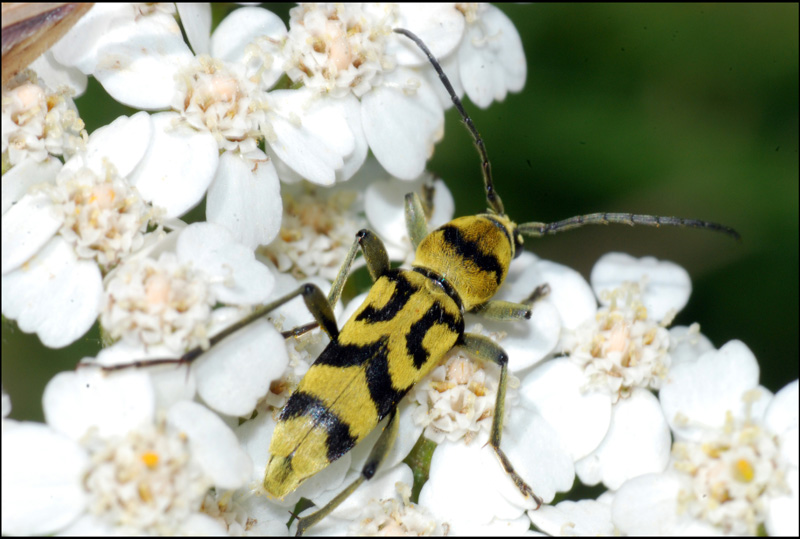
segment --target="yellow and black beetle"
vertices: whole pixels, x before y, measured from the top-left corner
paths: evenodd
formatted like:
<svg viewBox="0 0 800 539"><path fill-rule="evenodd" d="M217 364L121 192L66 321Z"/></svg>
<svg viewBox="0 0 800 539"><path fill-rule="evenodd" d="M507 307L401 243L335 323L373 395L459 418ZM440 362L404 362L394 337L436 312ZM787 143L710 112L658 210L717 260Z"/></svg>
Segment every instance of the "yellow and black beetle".
<svg viewBox="0 0 800 539"><path fill-rule="evenodd" d="M501 372L489 442L504 468L523 495L531 497L540 506L541 500L517 473L500 447L509 359L503 349L491 339L464 331L464 313L471 312L498 321L518 321L530 317L534 301L548 292L545 284L519 303L492 299L507 275L511 261L521 252L524 236L538 237L592 224L617 224L705 228L739 237L733 229L714 223L669 217L613 213L601 213L578 216L552 223L515 223L505 214L502 201L495 191L489 161L483 141L440 66L424 43L407 29L394 30L414 41L430 60L473 137L480 155L488 210L484 213L455 219L433 231L428 231L422 202L415 193L405 196L406 225L416 253L411 269L392 269L383 244L371 230L359 230L327 298L314 284L308 284L262 308L209 340L210 346L300 295L316 322L285 332L284 337L299 335L319 324L331 341L315 361L281 411L269 450L270 454L263 483L266 491L280 499L297 488L300 484L342 456L367 435L387 416L389 420L365 463L358 478L321 509L298 520L297 535L327 516L364 481L371 479L392 446L397 433L396 412L398 402L456 346L474 358L499 364ZM332 313L359 249L363 252L373 284L365 301L340 329ZM176 361L189 362L204 352L199 346ZM143 365L177 360L138 362Z"/></svg>

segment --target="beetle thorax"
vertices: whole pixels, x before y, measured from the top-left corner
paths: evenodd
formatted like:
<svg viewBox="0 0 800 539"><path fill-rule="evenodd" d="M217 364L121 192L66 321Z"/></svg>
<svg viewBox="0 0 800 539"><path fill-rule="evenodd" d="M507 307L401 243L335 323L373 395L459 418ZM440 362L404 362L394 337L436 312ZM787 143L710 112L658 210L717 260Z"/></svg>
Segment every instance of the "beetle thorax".
<svg viewBox="0 0 800 539"><path fill-rule="evenodd" d="M458 293L465 309L468 310L489 300L496 292L507 274L509 265L514 256L514 245L512 239L513 224L507 217L489 214L475 215L456 219L433 231L420 242L413 265L431 270L444 277Z"/></svg>

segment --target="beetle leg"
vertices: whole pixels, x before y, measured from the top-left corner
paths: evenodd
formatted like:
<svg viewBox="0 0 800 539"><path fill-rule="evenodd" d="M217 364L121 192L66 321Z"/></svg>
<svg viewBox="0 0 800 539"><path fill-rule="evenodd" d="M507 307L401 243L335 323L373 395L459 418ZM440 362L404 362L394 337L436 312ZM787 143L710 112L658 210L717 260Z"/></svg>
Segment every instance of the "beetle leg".
<svg viewBox="0 0 800 539"><path fill-rule="evenodd" d="M517 473L509 460L500 447L504 417L504 408L508 369L508 357L505 351L497 344L487 337L476 334L465 333L459 346L468 355L483 362L494 362L500 366L501 371L489 443L498 457L503 468L523 495L531 497L537 503L537 509L542 503L542 499L537 496L530 487Z"/></svg>
<svg viewBox="0 0 800 539"><path fill-rule="evenodd" d="M189 364L210 348L224 339L281 306L287 303L298 296L302 296L307 307L316 320L314 327L318 324L334 340L338 334L338 327L331 306L324 294L316 285L309 283L301 286L296 290L268 304L257 307L247 316L221 331L209 339L207 346L198 346L190 350L179 358L154 359L104 366L93 363L79 363L78 367L91 365L96 366L105 371L113 371L131 368L168 364Z"/></svg>
<svg viewBox="0 0 800 539"><path fill-rule="evenodd" d="M297 527L296 536L300 536L309 528L327 516L360 486L364 481L369 480L373 477L393 446L397 436L398 428L396 409L391 412L387 425L373 447L366 461L358 478L349 485L327 504L312 514L299 518Z"/></svg>
<svg viewBox="0 0 800 539"><path fill-rule="evenodd" d="M491 300L474 308L471 312L485 317L491 320L500 321L515 321L523 319L530 319L532 308L535 302L541 299L549 293L550 289L548 284L544 284L537 287L530 296L520 303L511 302L502 300Z"/></svg>
<svg viewBox="0 0 800 539"><path fill-rule="evenodd" d="M415 252L419 244L428 234L427 219L422 202L416 193L408 193L405 197L405 213L406 227Z"/></svg>

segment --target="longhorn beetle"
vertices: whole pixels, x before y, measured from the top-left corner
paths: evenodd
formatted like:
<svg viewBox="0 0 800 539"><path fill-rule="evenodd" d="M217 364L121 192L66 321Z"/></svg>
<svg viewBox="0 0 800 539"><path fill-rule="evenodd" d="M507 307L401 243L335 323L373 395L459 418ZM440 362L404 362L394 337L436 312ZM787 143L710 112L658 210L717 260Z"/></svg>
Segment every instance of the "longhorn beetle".
<svg viewBox="0 0 800 539"><path fill-rule="evenodd" d="M388 416L388 422L368 457L358 478L321 509L298 520L298 535L328 515L362 483L373 477L397 436L396 408L405 394L440 363L449 350L457 346L477 360L496 363L501 371L489 443L504 469L524 496L533 498L538 507L542 502L511 464L501 448L508 363L507 353L491 339L464 331L464 312L472 312L497 321L518 321L530 318L534 302L548 292L545 284L519 303L491 299L505 279L512 259L521 253L524 236L539 237L589 225L616 223L634 225L705 228L739 238L738 233L729 227L705 221L623 213L599 213L577 216L551 223L532 222L516 224L505 214L503 203L495 190L486 146L439 64L425 44L407 29L393 30L412 40L427 56L472 135L480 157L488 209L486 213L458 218L429 232L422 203L416 193L405 195L406 226L416 253L411 269L391 269L384 245L371 230L359 230L327 297L314 284L308 284L262 308L210 339L210 346L300 295L316 322L285 332L284 337L297 336L319 325L331 341L312 365L280 413L269 449L270 455L263 482L266 491L279 498L295 490L302 483L350 450ZM359 249L363 252L373 284L365 301L340 329L332 313ZM190 362L205 351L197 346L178 360L158 360L146 363Z"/></svg>

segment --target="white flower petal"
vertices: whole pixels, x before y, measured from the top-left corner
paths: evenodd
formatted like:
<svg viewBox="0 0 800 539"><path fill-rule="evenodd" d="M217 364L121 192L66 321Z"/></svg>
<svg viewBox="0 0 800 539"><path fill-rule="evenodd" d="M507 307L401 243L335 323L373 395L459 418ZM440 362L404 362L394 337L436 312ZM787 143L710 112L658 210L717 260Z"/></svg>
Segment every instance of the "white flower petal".
<svg viewBox="0 0 800 539"><path fill-rule="evenodd" d="M449 535L456 536L493 537L493 536L508 537L518 537L528 535L528 531L531 523L526 514L515 519L503 519L495 518L488 523L483 524L467 523L459 521L455 521L449 522Z"/></svg>
<svg viewBox="0 0 800 539"><path fill-rule="evenodd" d="M264 320L259 320L222 341L197 359L194 368L197 379L198 393L209 406L222 413L234 416L245 416L251 413L259 399L268 393L270 383L281 376L288 363L288 357L283 338L272 325Z"/></svg>
<svg viewBox="0 0 800 539"><path fill-rule="evenodd" d="M764 417L764 424L775 433L780 433L792 428L798 428L798 404L800 401L798 394L798 380L789 383L776 393L767 410Z"/></svg>
<svg viewBox="0 0 800 539"><path fill-rule="evenodd" d="M134 17L134 9L131 4L123 3L100 3L95 5L86 13L75 24L51 49L56 60L63 65L76 67L86 74L93 73L98 59L98 47L102 47L106 42L115 38L112 27Z"/></svg>
<svg viewBox="0 0 800 539"><path fill-rule="evenodd" d="M94 367L87 367L72 371L61 372L51 379L43 393L43 410L47 423L56 431L78 440L85 435L90 428L96 428L98 436L107 437L124 435L130 430L153 421L155 410L154 390L148 375L135 369L108 374Z"/></svg>
<svg viewBox="0 0 800 539"><path fill-rule="evenodd" d="M150 143L153 131L153 125L149 114L145 112L139 112L130 117L120 116L110 123L97 129L90 137L87 146L86 161L97 174L105 176L105 162L113 164L120 176L128 176L143 158ZM76 166L68 164L74 160L69 160L67 166ZM77 167L83 164L78 160Z"/></svg>
<svg viewBox="0 0 800 539"><path fill-rule="evenodd" d="M307 479L293 492L287 495L280 503L284 504L289 503L293 506L303 497L310 499L319 505L331 500L335 495L339 494L344 487L356 478L352 476L347 477L351 462L351 454L348 452L316 474Z"/></svg>
<svg viewBox="0 0 800 539"><path fill-rule="evenodd" d="M464 31L465 24L464 15L456 9L455 4L449 4L427 3L423 4L410 3L398 5L398 19L395 27L408 29L420 38L428 47L436 58L444 57L451 53L460 42ZM418 66L428 64L428 59L415 43L405 36L399 35L387 41L385 54L396 59L397 63L402 66Z"/></svg>
<svg viewBox="0 0 800 539"><path fill-rule="evenodd" d="M599 536L614 535L615 530L611 518L611 509L610 505L589 499L579 501L565 500L554 506L542 506L538 511L529 511L528 515L535 526L545 533L551 536Z"/></svg>
<svg viewBox="0 0 800 539"><path fill-rule="evenodd" d="M65 86L71 89L74 93L74 97L81 97L86 90L88 79L86 75L76 68L62 65L55 58L52 51L46 51L29 66L46 85L51 88L58 88Z"/></svg>
<svg viewBox="0 0 800 539"><path fill-rule="evenodd" d="M335 180L335 170L342 168L344 163L343 158L351 154L355 148L355 141L346 119L347 113L345 107L336 100L326 99L317 99L309 89L298 90L276 90L269 94L274 100L274 113L269 118L277 140L269 142L270 147L283 162L309 181L323 185L331 185Z"/></svg>
<svg viewBox="0 0 800 539"><path fill-rule="evenodd" d="M16 320L21 330L28 333L35 332L46 347L59 348L74 342L92 326L98 315L103 292L101 275L97 265L93 261L78 260L70 246L61 237L54 237L23 267L2 276L2 312L6 317Z"/></svg>
<svg viewBox="0 0 800 539"><path fill-rule="evenodd" d="M770 402L764 416L764 425L780 438L781 454L796 468L798 464L798 446L800 442L798 438L798 381L796 380L787 385L778 392Z"/></svg>
<svg viewBox="0 0 800 539"><path fill-rule="evenodd" d="M690 277L683 268L672 262L660 261L653 257L645 257L638 259L623 253L609 253L600 258L593 268L590 279L594 290L603 305L608 305L608 301L602 301L602 291L612 291L626 281L638 283L646 276L648 282L643 290L642 302L647 309L649 320L660 321L672 310L679 311L686 305L692 290Z"/></svg>
<svg viewBox="0 0 800 539"><path fill-rule="evenodd" d="M423 171L427 160L433 152L433 144L443 136L444 122L443 109L435 93L423 77L406 68L400 68L386 75L387 85L374 88L362 97L362 126L372 152L384 168L392 175L405 180L416 179ZM413 95L408 95L401 89L410 84L416 87Z"/></svg>
<svg viewBox="0 0 800 539"><path fill-rule="evenodd" d="M444 181L437 179L433 182L434 193L433 198L433 211L428 224L429 230L433 230L445 224L453 219L455 207L454 199L451 192L447 187Z"/></svg>
<svg viewBox="0 0 800 539"><path fill-rule="evenodd" d="M26 422L18 424L15 429L4 430L2 438L2 535L34 535L53 534L67 526L86 510L87 497L82 481L89 459L84 450L73 441L52 431L44 425Z"/></svg>
<svg viewBox="0 0 800 539"><path fill-rule="evenodd" d="M494 466L486 466L480 454L486 452L489 459L496 458L490 447L479 448L477 441L468 447L461 442L456 443L446 442L438 445L431 460L430 475L420 493L419 504L427 508L442 522L458 520L468 524L487 523L504 512L509 518L517 518L522 512L513 508L493 487L492 473L498 473ZM502 468L496 463L496 468Z"/></svg>
<svg viewBox="0 0 800 539"><path fill-rule="evenodd" d="M270 243L276 236L280 228L283 208L280 193L280 184L274 167L271 161L250 161L232 152L225 152L220 158L218 170L208 191L206 214L209 222L220 224L232 232L237 241L251 248Z"/></svg>
<svg viewBox="0 0 800 539"><path fill-rule="evenodd" d="M458 52L461 79L467 94L472 102L484 109L494 100L503 101L508 91L520 91L524 85L527 72L527 65L520 37L514 25L507 16L494 6L489 6L480 16L480 21L469 26Z"/></svg>
<svg viewBox="0 0 800 539"><path fill-rule="evenodd" d="M180 19L190 45L196 55L209 54L209 38L211 26L211 9L210 4L204 3L186 3L178 2L176 5Z"/></svg>
<svg viewBox="0 0 800 539"><path fill-rule="evenodd" d="M575 476L573 462L566 447L562 442L557 432L539 414L521 407L513 410L504 426L501 446L517 472L546 504L551 502L557 492L568 492L572 486ZM493 477L502 483L502 495L518 508L533 509L533 501L523 497L508 475L503 470L497 458L492 454L496 472Z"/></svg>
<svg viewBox="0 0 800 539"><path fill-rule="evenodd" d="M766 519L764 523L767 534L771 536L797 536L800 528L800 521L798 518L798 507L800 488L800 481L797 467L796 466L788 470L786 481L790 490L790 494L769 500L768 510Z"/></svg>
<svg viewBox="0 0 800 539"><path fill-rule="evenodd" d="M50 196L44 192L25 196L2 216L2 273L5 274L18 268L43 248L63 224L63 216L55 210Z"/></svg>
<svg viewBox="0 0 800 539"><path fill-rule="evenodd" d="M232 12L221 21L211 37L211 53L213 57L221 59L231 63L244 63L247 58L247 47L251 46L257 39L266 37L277 43L283 42L287 33L285 24L277 15L263 8L246 6ZM261 73L262 84L266 87L270 87L278 80L282 73L283 59L276 53L272 66Z"/></svg>
<svg viewBox="0 0 800 539"><path fill-rule="evenodd" d="M678 504L678 499L680 484L677 478L671 475L659 474L648 474L634 479L626 483L618 490L611 507L613 523L624 535L674 535L681 519Z"/></svg>
<svg viewBox="0 0 800 539"><path fill-rule="evenodd" d="M464 90L460 77L457 54L453 54L445 58L439 58L442 69L448 78L454 91L459 98L463 98ZM434 90L444 110L448 110L454 106L452 99L446 88L442 83L436 70L431 69L423 71L423 75Z"/></svg>
<svg viewBox="0 0 800 539"><path fill-rule="evenodd" d="M216 299L223 303L243 305L252 305L265 302L273 289L275 280L271 271L263 264L257 261L252 250L235 242L232 234L224 227L210 223L195 223L183 230L178 238L176 253L181 261L191 263L195 269L201 270L209 276Z"/></svg>
<svg viewBox="0 0 800 539"><path fill-rule="evenodd" d="M339 105L341 108L348 126L354 138L354 148L352 152L344 158L344 163L342 168L336 171L336 182L348 181L361 168L365 161L368 153L368 143L362 127L361 118L361 104L352 94L348 94L340 99Z"/></svg>
<svg viewBox="0 0 800 539"><path fill-rule="evenodd" d="M671 442L670 432L657 399L647 390L635 387L630 398L622 399L614 406L608 433L594 453L583 459L591 462L590 467L601 471L598 478L593 472L589 478L582 475L582 468L588 464L581 461L575 464L580 479L586 484L593 484L599 479L611 490L618 489L626 480L648 473L654 473L663 471L669 459Z"/></svg>
<svg viewBox="0 0 800 539"><path fill-rule="evenodd" d="M742 398L745 392L758 386L759 366L751 351L740 341L733 340L727 343L719 350L706 353L696 361L682 363L672 368L659 395L664 414L672 429L683 438L698 440L704 428L722 428L728 410L736 417L743 417L745 403ZM685 418L691 418L691 423L685 425Z"/></svg>
<svg viewBox="0 0 800 539"><path fill-rule="evenodd" d="M113 28L113 42L108 42L98 50L98 62L93 73L109 94L121 103L137 108L153 110L169 107L175 92L175 76L178 69L189 62L194 57L183 39L180 29L172 15L156 12L147 16L131 19Z"/></svg>
<svg viewBox="0 0 800 539"><path fill-rule="evenodd" d="M696 360L707 352L714 350L714 346L708 338L697 330L684 326L674 326L669 329L670 337L670 343L669 354L671 358L673 366L683 362Z"/></svg>
<svg viewBox="0 0 800 539"><path fill-rule="evenodd" d="M541 415L559 435L574 460L583 458L596 448L607 434L611 419L611 402L607 395L596 392L588 392L581 389L586 380L581 369L570 360L561 358L553 360L540 365L525 377L520 388L526 407L530 407Z"/></svg>
<svg viewBox="0 0 800 539"><path fill-rule="evenodd" d="M269 456L268 450L276 424L275 420L271 414L258 414L255 418L245 422L233 429L236 436L242 449L250 458L253 464L251 475L251 480L259 482L263 481Z"/></svg>
<svg viewBox="0 0 800 539"><path fill-rule="evenodd" d="M185 434L189 440L192 456L198 461L217 488L226 489L234 489L240 487L249 479L252 468L252 461L240 447L234 434L217 415L197 403L182 401L174 405L167 414L167 422L179 431Z"/></svg>
<svg viewBox="0 0 800 539"><path fill-rule="evenodd" d="M180 216L196 205L202 198L215 175L219 160L219 148L211 133L195 131L188 127L175 124L179 117L175 112L152 114L153 133L148 150L143 160L129 178L143 197L154 205L165 208L167 217Z"/></svg>
<svg viewBox="0 0 800 539"><path fill-rule="evenodd" d="M37 161L30 159L23 160L2 175L2 213L4 214L17 202L28 193L29 188L39 183L54 183L56 176L62 167L62 163L58 158L49 157L43 161Z"/></svg>

